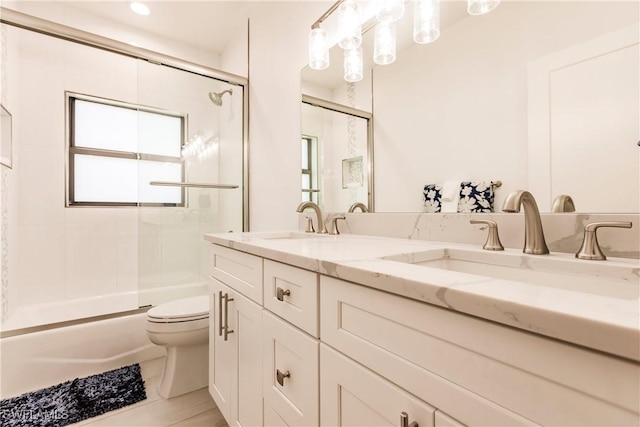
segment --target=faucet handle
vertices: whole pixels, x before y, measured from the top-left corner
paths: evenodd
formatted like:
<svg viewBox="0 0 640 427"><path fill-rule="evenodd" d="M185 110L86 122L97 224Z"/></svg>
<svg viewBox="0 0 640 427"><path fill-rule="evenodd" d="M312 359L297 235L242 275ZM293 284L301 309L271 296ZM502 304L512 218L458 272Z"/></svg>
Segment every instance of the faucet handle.
<svg viewBox="0 0 640 427"><path fill-rule="evenodd" d="M346 220L346 217L344 216L337 216L332 219L333 227L333 232L330 232L330 234L334 235L338 235L341 233L340 232L338 228L338 220Z"/></svg>
<svg viewBox="0 0 640 427"><path fill-rule="evenodd" d="M305 218L307 222L305 232L308 233L314 233L315 231L311 217L306 216Z"/></svg>
<svg viewBox="0 0 640 427"><path fill-rule="evenodd" d="M587 224L584 229L584 235L581 247L575 255L575 258L591 260L606 260L606 257L602 251L598 243L596 230L601 227L632 228L632 222L614 221L609 221L607 222L596 222Z"/></svg>
<svg viewBox="0 0 640 427"><path fill-rule="evenodd" d="M496 222L492 220L470 220L470 224L486 224L488 227L488 234L487 239L484 245L483 244L483 249L487 250L500 251L504 250L504 248L500 241L498 231L498 227Z"/></svg>

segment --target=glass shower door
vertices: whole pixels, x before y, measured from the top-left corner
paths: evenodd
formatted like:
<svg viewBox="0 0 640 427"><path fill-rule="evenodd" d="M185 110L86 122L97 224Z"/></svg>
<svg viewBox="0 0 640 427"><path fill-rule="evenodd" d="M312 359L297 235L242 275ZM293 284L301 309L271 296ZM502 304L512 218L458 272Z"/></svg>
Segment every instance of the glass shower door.
<svg viewBox="0 0 640 427"><path fill-rule="evenodd" d="M159 144L166 143L170 148L160 156L148 160L154 163L145 165L143 158L139 172L138 190L141 202L138 211L138 281L140 306L153 305L183 297L205 294L207 290L207 271L209 248L203 237L206 232L243 232L243 189L244 129L243 86L230 84L216 79L139 60L139 105L151 107L157 113L179 118L181 123L180 134L167 142L172 131L162 127L160 115L151 121L141 116L139 123L139 136L140 152L158 151Z"/></svg>

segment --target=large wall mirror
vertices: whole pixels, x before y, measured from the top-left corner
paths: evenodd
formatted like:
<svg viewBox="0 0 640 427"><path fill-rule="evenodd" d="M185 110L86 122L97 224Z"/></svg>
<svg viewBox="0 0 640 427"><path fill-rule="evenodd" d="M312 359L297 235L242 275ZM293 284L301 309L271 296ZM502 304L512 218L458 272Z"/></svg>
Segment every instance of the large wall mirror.
<svg viewBox="0 0 640 427"><path fill-rule="evenodd" d="M640 204L640 149L639 28L640 4L627 1L504 1L488 15L471 16L466 13L466 2L441 0L441 38L425 46L411 42L412 2L407 3L405 14L398 26L398 54L395 63L373 67L372 89L375 151L375 199L377 212L424 212L423 191L424 185L457 181L502 181L502 187L496 189L495 210L500 211L505 197L515 189L528 189L534 194L542 211L550 212L555 197L568 193L573 199L577 212L608 213L638 213ZM330 65L342 70L342 62L339 58ZM365 57L372 54L365 46Z"/></svg>

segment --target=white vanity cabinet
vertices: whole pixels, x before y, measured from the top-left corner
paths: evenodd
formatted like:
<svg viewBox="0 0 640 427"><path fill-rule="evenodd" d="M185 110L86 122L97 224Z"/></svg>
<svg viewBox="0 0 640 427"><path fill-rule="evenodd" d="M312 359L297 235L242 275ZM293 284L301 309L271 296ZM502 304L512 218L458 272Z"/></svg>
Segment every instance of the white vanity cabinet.
<svg viewBox="0 0 640 427"><path fill-rule="evenodd" d="M244 290L260 289L260 293L253 291L252 295L261 297L262 281L262 259L245 253L230 250L214 245L211 252L212 256L210 287L209 368L209 391L220 410L231 426L253 426L262 425L263 415L262 393L260 382L262 371L262 306L233 288L237 286ZM215 277L225 279L224 283Z"/></svg>
<svg viewBox="0 0 640 427"><path fill-rule="evenodd" d="M640 399L638 363L526 331L391 293L362 284L357 284L215 244L212 244L209 390L230 425L303 426L370 426L374 425L455 427L480 425L507 426L563 425L568 426L617 426L638 424ZM526 312L521 312L519 321L526 322Z"/></svg>
<svg viewBox="0 0 640 427"><path fill-rule="evenodd" d="M321 333L322 341L447 415L435 417L441 425L452 424L505 426L544 425L618 426L638 424L639 391L637 385L639 372L638 365L631 362L424 303L322 275L321 282ZM322 352L321 357L321 375L326 375ZM323 412L326 400L322 398Z"/></svg>

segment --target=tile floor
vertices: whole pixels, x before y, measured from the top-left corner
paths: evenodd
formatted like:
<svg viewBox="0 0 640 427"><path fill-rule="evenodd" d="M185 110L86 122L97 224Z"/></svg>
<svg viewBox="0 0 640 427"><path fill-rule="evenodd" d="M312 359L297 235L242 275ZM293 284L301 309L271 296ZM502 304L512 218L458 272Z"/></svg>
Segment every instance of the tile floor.
<svg viewBox="0 0 640 427"><path fill-rule="evenodd" d="M199 390L167 400L161 398L157 393L156 385L159 380L164 361L164 357L140 363L141 371L146 387L147 399L132 405L71 425L75 426L98 426L121 427L146 426L151 427L171 426L179 427L200 427L205 426L226 427L227 423L213 401L206 387Z"/></svg>

